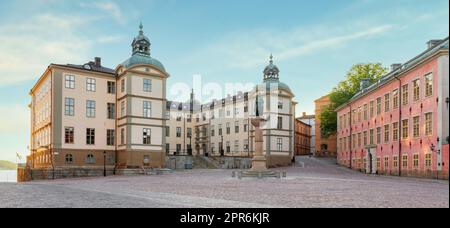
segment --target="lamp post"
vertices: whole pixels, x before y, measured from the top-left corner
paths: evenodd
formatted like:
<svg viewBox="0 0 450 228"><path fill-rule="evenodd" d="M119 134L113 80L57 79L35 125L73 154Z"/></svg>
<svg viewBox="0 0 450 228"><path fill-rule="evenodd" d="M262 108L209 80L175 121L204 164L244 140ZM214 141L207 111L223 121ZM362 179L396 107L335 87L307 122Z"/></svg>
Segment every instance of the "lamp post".
<svg viewBox="0 0 450 228"><path fill-rule="evenodd" d="M188 149L188 155L192 155L192 133L188 133L188 137L190 141L190 143Z"/></svg>
<svg viewBox="0 0 450 228"><path fill-rule="evenodd" d="M224 142L223 135L221 135L221 150L220 153L222 158L224 155L224 148L223 150L224 146L223 144Z"/></svg>
<svg viewBox="0 0 450 228"><path fill-rule="evenodd" d="M105 178L107 176L106 171L106 152L105 150L103 154L104 156L104 168L103 173Z"/></svg>

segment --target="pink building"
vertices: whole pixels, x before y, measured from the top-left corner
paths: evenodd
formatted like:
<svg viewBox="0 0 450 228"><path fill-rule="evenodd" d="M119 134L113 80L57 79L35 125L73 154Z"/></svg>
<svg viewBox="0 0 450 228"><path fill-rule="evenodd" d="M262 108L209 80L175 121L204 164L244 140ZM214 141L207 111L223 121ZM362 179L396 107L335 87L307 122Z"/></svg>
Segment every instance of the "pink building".
<svg viewBox="0 0 450 228"><path fill-rule="evenodd" d="M337 109L338 115L338 161L341 165L367 173L448 179L449 147L449 64L448 52L449 42L448 37L443 40L433 40L428 43L428 49L404 64L393 64L390 72L377 82L370 84L369 80L361 83L361 91L348 102Z"/></svg>

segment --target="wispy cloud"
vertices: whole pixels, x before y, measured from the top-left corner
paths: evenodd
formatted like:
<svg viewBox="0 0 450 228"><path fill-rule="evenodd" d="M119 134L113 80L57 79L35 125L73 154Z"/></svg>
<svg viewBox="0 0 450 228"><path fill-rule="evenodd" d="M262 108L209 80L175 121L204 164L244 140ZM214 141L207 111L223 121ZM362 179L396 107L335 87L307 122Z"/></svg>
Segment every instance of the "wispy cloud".
<svg viewBox="0 0 450 228"><path fill-rule="evenodd" d="M89 22L89 18L72 17L67 15L62 16L53 14L42 14L33 16L26 20L17 22L13 24L6 24L0 25L0 73L0 86L17 83L19 82L38 78L49 63L64 63L82 61L86 60L87 55L91 42L86 38L78 33L77 29Z"/></svg>
<svg viewBox="0 0 450 228"><path fill-rule="evenodd" d="M318 26L311 28L297 28L286 31L281 31L270 29L261 29L249 31L237 31L226 35L221 39L207 46L191 56L185 61L198 61L202 58L215 59L221 59L220 64L215 67L220 68L227 67L240 69L251 68L263 64L267 61L269 55L273 53L277 60L288 60L316 53L320 51L344 46L357 40L368 39L381 35L393 29L394 25L389 24L373 25L355 25L344 27L334 28L327 26Z"/></svg>
<svg viewBox="0 0 450 228"><path fill-rule="evenodd" d="M97 41L98 43L103 44L108 44L117 43L122 41L126 38L124 36L118 35L114 35L110 36L103 36L98 38Z"/></svg>
<svg viewBox="0 0 450 228"><path fill-rule="evenodd" d="M109 1L107 2L98 2L90 3L93 7L105 12L109 14L115 21L121 25L127 24L126 23L126 18L123 13L120 7L117 3Z"/></svg>

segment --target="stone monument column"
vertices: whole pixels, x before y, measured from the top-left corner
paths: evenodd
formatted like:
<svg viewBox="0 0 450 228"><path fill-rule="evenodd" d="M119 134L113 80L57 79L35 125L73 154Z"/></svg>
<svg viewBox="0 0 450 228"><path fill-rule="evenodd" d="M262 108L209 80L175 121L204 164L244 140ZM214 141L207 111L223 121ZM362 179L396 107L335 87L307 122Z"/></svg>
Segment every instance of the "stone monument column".
<svg viewBox="0 0 450 228"><path fill-rule="evenodd" d="M267 161L265 156L263 153L263 135L261 127L261 122L265 121L261 118L261 117L257 117L251 120L252 125L255 127L255 154L252 160L252 167L251 171L259 171L257 172L263 171L267 171Z"/></svg>

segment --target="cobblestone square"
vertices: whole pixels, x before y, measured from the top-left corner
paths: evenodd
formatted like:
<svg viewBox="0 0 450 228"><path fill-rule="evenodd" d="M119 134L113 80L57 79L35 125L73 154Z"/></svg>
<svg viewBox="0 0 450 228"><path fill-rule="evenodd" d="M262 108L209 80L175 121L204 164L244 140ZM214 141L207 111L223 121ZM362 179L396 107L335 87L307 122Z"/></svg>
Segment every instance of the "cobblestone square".
<svg viewBox="0 0 450 228"><path fill-rule="evenodd" d="M449 181L385 176L375 176L367 175L337 166L333 160L309 158L300 158L305 163L305 167L292 167L281 169L288 171L288 177L284 179L237 179L231 177L232 170L200 170L178 171L164 175L127 177L123 176L117 176L104 178L70 179L51 181L44 181L20 184L0 183L0 207L101 207L111 207L134 208L138 207L157 208L184 208L188 207L213 208L217 207L236 208L300 208L333 207L357 208L364 207L378 208L393 207L449 207Z"/></svg>

